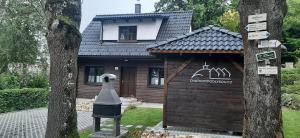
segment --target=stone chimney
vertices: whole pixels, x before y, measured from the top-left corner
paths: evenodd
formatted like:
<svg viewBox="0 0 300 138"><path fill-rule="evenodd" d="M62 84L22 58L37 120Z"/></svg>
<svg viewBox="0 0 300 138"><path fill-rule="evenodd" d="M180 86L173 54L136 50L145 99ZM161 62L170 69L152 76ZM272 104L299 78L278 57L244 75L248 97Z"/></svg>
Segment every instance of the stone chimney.
<svg viewBox="0 0 300 138"><path fill-rule="evenodd" d="M137 3L135 5L135 14L140 14L141 12L141 7L140 0L137 0Z"/></svg>

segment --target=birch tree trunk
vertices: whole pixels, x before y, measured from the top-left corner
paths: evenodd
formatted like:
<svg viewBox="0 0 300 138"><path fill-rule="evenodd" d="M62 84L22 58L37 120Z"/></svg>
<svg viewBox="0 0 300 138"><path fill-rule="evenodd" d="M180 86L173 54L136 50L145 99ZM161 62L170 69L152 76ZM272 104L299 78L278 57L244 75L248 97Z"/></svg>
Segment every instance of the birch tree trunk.
<svg viewBox="0 0 300 138"><path fill-rule="evenodd" d="M240 3L239 8L241 27L240 31L242 35L243 39L244 47L244 78L243 83L244 87L245 109L244 121L243 136L245 138L283 138L281 108L280 76L281 58L281 49L280 47L269 49L275 51L277 56L277 60L271 60L271 66L278 66L278 75L264 76L257 73L258 66L265 66L265 62L259 63L256 60L255 54L263 51L267 51L267 49L258 49L258 41L248 40L247 38L248 34L246 30L244 29L248 23L248 15L252 15L255 14L255 10L260 9L260 13L267 13L267 31L271 34L269 40L273 39L281 41L282 35L282 26L284 17L286 13L287 7L285 0L241 0Z"/></svg>
<svg viewBox="0 0 300 138"><path fill-rule="evenodd" d="M48 112L48 117L46 133L46 138L57 138L70 137L74 138L79 137L77 129L76 99L77 91L77 60L79 48L81 40L81 35L79 29L81 18L81 0L47 0L45 5L45 9L46 15L48 19L48 31L46 35L49 49L50 57L50 86Z"/></svg>

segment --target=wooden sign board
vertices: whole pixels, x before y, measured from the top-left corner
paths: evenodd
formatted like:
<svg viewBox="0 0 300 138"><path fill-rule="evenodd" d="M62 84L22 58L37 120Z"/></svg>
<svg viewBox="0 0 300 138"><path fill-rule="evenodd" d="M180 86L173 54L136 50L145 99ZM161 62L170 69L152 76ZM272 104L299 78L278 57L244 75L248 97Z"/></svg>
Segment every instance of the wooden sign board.
<svg viewBox="0 0 300 138"><path fill-rule="evenodd" d="M280 41L276 40L263 40L265 41L261 41L261 42L258 46L258 48L273 48L277 47L281 45Z"/></svg>
<svg viewBox="0 0 300 138"><path fill-rule="evenodd" d="M277 75L278 73L278 67L274 66L266 66L262 67L258 67L258 74L261 75Z"/></svg>
<svg viewBox="0 0 300 138"><path fill-rule="evenodd" d="M252 40L263 39L267 39L270 35L271 34L266 31L262 31L260 32L252 32L248 33L248 40Z"/></svg>
<svg viewBox="0 0 300 138"><path fill-rule="evenodd" d="M263 14L249 15L248 18L248 23L259 22L266 21L267 19L267 13L261 13Z"/></svg>
<svg viewBox="0 0 300 138"><path fill-rule="evenodd" d="M267 23L265 22L260 23L249 24L246 26L246 30L249 32L257 31L266 30L267 28Z"/></svg>
<svg viewBox="0 0 300 138"><path fill-rule="evenodd" d="M257 61L263 61L272 59L276 59L276 55L275 51L268 51L270 52L265 52L256 54L256 57Z"/></svg>

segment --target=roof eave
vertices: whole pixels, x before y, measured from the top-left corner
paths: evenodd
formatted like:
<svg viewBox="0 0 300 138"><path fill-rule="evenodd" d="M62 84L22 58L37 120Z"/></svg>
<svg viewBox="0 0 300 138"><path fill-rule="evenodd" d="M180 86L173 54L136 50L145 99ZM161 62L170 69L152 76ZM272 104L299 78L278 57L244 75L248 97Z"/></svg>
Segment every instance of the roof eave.
<svg viewBox="0 0 300 138"><path fill-rule="evenodd" d="M93 18L93 21L98 21L113 20L122 20L126 19L124 20L129 19L144 19L151 18L149 19L154 18L166 19L170 17L168 16L131 16L127 17L97 17Z"/></svg>
<svg viewBox="0 0 300 138"><path fill-rule="evenodd" d="M149 50L150 54L243 54L243 50L157 50L151 49L153 50Z"/></svg>

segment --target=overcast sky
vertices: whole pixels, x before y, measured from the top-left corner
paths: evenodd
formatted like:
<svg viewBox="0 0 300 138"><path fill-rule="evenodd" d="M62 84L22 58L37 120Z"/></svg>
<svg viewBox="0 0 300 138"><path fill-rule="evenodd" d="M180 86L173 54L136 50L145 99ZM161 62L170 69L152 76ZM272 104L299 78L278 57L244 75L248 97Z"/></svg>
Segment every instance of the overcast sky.
<svg viewBox="0 0 300 138"><path fill-rule="evenodd" d="M107 14L111 14L130 13L134 13L134 5L136 2L136 0L81 0L83 1L82 6L82 18L80 30L82 32L86 27L95 15ZM154 10L154 3L158 1L159 0L140 0L142 7L141 9L142 13L151 12L155 11Z"/></svg>

